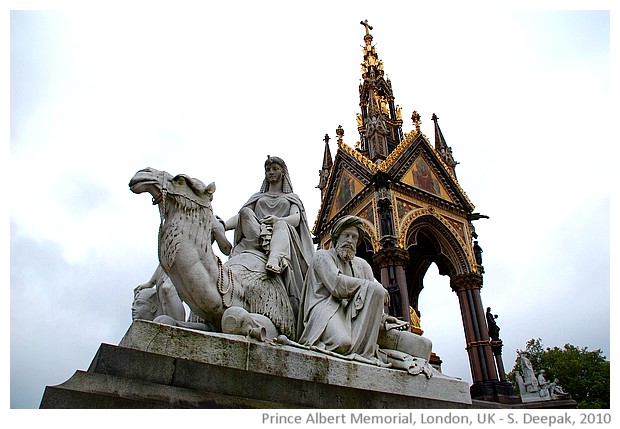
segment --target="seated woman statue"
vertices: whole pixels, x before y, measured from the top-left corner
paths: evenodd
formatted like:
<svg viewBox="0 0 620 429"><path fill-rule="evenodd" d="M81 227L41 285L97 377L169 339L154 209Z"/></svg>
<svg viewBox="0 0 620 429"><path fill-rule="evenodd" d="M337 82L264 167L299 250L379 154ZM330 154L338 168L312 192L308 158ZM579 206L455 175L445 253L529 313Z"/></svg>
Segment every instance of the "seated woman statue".
<svg viewBox="0 0 620 429"><path fill-rule="evenodd" d="M226 230L235 229L233 248L227 266L234 261L243 265L249 270L266 272L272 275L281 276L296 316L299 299L305 275L314 252L313 244L304 208L300 198L294 193L286 164L281 158L269 156L264 164L265 177L259 192L252 195L236 215L227 220L224 224Z"/></svg>

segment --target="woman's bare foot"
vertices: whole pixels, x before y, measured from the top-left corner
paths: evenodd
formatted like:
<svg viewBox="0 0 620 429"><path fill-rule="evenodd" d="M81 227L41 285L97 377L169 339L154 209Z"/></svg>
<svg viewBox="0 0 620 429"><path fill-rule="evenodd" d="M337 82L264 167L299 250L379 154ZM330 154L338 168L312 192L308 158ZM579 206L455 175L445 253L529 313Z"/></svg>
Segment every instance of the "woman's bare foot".
<svg viewBox="0 0 620 429"><path fill-rule="evenodd" d="M267 262L265 266L266 270L275 274L279 274L282 272L281 259L278 255L276 255L270 254Z"/></svg>

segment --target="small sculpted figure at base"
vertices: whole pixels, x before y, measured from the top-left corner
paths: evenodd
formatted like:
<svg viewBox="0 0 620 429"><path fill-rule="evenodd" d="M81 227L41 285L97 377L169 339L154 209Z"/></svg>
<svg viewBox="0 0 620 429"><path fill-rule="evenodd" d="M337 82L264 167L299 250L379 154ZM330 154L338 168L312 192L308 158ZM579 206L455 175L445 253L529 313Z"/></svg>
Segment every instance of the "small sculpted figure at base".
<svg viewBox="0 0 620 429"><path fill-rule="evenodd" d="M137 286L134 290L134 297L142 290L154 287L157 295L158 303L161 307L161 313L169 316L176 320L185 321L185 309L181 300L179 297L175 287L169 277L160 265L158 265L152 276L147 282Z"/></svg>
<svg viewBox="0 0 620 429"><path fill-rule="evenodd" d="M413 368L411 373L423 372L430 377L433 369L428 364L432 347L430 340L402 329L408 327L407 323L385 314L383 309L389 302L389 292L374 278L370 265L362 258L355 256L358 242L364 233L363 220L354 216L345 216L335 223L331 232L332 245L330 249L321 249L316 252L309 269L304 286L298 322L299 343L316 349L347 356L353 359L382 366L391 365L405 369ZM379 354L379 347L386 350ZM418 371L415 366L423 368Z"/></svg>
<svg viewBox="0 0 620 429"><path fill-rule="evenodd" d="M172 281L159 264L149 281L134 288L134 302L132 306L132 318L152 321L169 325L201 330L212 331L213 327L203 321L197 322L186 318L185 308ZM224 228L221 223L214 223L212 241L217 241L220 250L225 254L229 254L232 246L226 237Z"/></svg>
<svg viewBox="0 0 620 429"><path fill-rule="evenodd" d="M262 341L271 340L278 336L278 332L266 316L260 314L247 312L245 309L235 306L225 310L222 320L222 331L226 333L242 335Z"/></svg>
<svg viewBox="0 0 620 429"><path fill-rule="evenodd" d="M132 320L147 320L152 321L157 317L163 314L156 290L151 288L146 288L144 289L134 290L134 297L131 308Z"/></svg>

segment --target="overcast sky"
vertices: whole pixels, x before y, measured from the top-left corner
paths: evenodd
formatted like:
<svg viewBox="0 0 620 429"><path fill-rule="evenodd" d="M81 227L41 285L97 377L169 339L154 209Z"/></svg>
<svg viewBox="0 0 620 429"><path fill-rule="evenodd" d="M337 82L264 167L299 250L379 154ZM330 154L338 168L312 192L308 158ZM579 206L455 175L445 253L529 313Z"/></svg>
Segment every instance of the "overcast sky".
<svg viewBox="0 0 620 429"><path fill-rule="evenodd" d="M411 2L308 3L239 1L198 8L138 7L67 8L62 11L6 11L2 22L10 25L10 74L10 161L4 175L9 194L10 238L10 408L38 408L45 386L63 383L78 369L86 370L101 343L117 344L130 326L133 287L148 280L157 265L158 212L147 195L131 194L127 184L136 171L147 166L216 183L213 210L224 219L232 216L263 181L263 159L272 154L287 161L295 193L301 196L311 225L320 205L319 174L323 153L323 135L330 134L332 155L336 153L336 127L343 126L345 143L355 146L364 29L358 22L366 18L373 27L372 34L409 132L413 109L422 115L422 131L434 142L432 114L438 114L440 127L459 164L455 170L460 184L478 211L491 217L475 222L486 270L481 301L499 315L506 371L512 370L517 352L532 338L540 338L546 347L573 345L601 351L610 360L610 189L612 149L610 74L610 15L608 11L566 11L531 9L492 9L480 6L422 8ZM443 362L444 373L471 381L457 297L432 265L419 301L423 328ZM604 8L611 2L593 2Z"/></svg>

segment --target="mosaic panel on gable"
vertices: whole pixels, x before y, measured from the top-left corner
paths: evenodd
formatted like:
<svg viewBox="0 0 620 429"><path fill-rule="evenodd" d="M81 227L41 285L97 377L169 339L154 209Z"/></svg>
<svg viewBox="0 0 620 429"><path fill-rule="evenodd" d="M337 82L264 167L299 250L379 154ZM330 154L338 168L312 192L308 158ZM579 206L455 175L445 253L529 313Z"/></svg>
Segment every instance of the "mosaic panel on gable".
<svg viewBox="0 0 620 429"><path fill-rule="evenodd" d="M330 219L334 216L360 192L364 187L364 185L350 173L345 170L343 170L336 189L335 198L330 215Z"/></svg>
<svg viewBox="0 0 620 429"><path fill-rule="evenodd" d="M401 178L402 182L438 196L449 201L453 201L449 194L441 184L425 159L420 155L415 161L407 173Z"/></svg>

